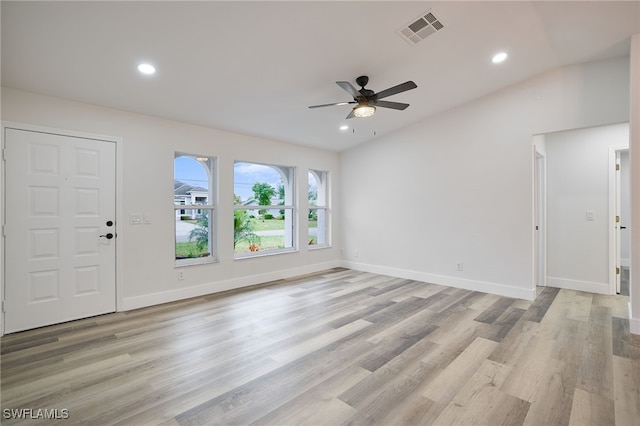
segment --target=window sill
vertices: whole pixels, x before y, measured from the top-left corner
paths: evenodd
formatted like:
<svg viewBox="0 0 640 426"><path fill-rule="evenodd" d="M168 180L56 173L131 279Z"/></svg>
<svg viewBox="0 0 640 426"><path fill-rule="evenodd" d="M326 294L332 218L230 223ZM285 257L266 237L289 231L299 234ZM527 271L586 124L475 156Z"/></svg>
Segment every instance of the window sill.
<svg viewBox="0 0 640 426"><path fill-rule="evenodd" d="M312 245L308 245L309 252L310 251L319 250L323 249L327 249L333 247L329 244L314 244Z"/></svg>
<svg viewBox="0 0 640 426"><path fill-rule="evenodd" d="M206 257L197 258L193 258L175 259L175 266L176 268L188 266L218 263L218 259L212 256L208 256Z"/></svg>
<svg viewBox="0 0 640 426"><path fill-rule="evenodd" d="M263 257L298 252L297 248L289 248L285 249L269 250L246 253L239 253L234 255L234 260L241 260L254 258L259 257Z"/></svg>

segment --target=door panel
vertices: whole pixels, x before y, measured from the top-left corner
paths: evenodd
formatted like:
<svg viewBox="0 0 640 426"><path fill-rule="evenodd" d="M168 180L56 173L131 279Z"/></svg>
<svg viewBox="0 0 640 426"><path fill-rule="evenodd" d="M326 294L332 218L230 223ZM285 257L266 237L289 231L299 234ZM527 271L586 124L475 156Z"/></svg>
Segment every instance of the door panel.
<svg viewBox="0 0 640 426"><path fill-rule="evenodd" d="M12 332L115 311L115 239L108 239L103 236L115 232L115 226L107 226L107 221L115 221L115 143L111 142L6 128L6 161L5 332Z"/></svg>

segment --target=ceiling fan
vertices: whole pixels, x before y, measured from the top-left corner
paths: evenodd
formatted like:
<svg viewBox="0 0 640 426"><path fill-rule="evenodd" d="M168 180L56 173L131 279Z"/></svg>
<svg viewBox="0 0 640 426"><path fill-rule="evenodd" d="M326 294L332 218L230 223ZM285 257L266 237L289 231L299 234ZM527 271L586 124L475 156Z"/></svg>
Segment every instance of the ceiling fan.
<svg viewBox="0 0 640 426"><path fill-rule="evenodd" d="M397 85L377 93L371 90L365 88L369 80L368 76L361 76L356 79L356 83L361 87L359 91L350 83L346 81L335 82L353 97L353 101L309 106L309 108L316 108L340 105L357 104L352 110L346 118L349 119L355 117L362 118L372 116L375 112L376 107L389 108L399 110L405 110L410 104L380 100L382 99L418 87L413 81L408 81Z"/></svg>

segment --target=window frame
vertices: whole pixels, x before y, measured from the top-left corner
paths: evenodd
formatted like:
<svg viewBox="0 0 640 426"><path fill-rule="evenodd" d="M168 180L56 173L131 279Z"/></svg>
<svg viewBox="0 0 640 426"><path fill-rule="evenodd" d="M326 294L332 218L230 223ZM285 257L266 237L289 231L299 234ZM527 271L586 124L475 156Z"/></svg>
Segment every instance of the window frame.
<svg viewBox="0 0 640 426"><path fill-rule="evenodd" d="M207 177L208 189L207 204L177 204L175 196L175 186L174 190L174 251L175 267L180 267L215 263L219 261L218 238L218 194L218 158L214 156L200 155L193 154L180 151L174 152L174 182L179 179L176 179L175 161L180 157L186 157L191 158L199 163L203 168ZM194 210L201 213L206 210L209 214L207 232L208 230L208 256L188 258L176 258L175 247L177 243L176 234L177 215L182 211Z"/></svg>
<svg viewBox="0 0 640 426"><path fill-rule="evenodd" d="M321 211L324 213L324 242L320 243L319 233L315 244L309 244L308 246L309 250L314 250L327 248L331 248L331 219L330 215L331 211L330 206L330 172L325 170L309 169L307 175L312 174L316 181L316 205L312 206L309 199L309 212L314 211L316 212L316 218L321 216L317 213ZM308 177L307 178L307 195L309 192ZM318 220L318 230L320 230L320 223Z"/></svg>
<svg viewBox="0 0 640 426"><path fill-rule="evenodd" d="M237 164L249 164L262 166L272 168L280 174L285 188L285 204L281 205L257 205L243 206L234 203L233 208L234 213L239 210L249 211L254 210L288 210L291 212L288 218L285 212L284 226L285 241L290 241L291 247L264 250L239 252L234 252L234 260L238 260L297 252L298 250L298 207L296 201L296 184L297 168L294 166L281 165L261 162L241 160L234 160L234 170ZM234 171L233 187L234 195L236 183ZM287 236L287 228L290 227L290 235Z"/></svg>

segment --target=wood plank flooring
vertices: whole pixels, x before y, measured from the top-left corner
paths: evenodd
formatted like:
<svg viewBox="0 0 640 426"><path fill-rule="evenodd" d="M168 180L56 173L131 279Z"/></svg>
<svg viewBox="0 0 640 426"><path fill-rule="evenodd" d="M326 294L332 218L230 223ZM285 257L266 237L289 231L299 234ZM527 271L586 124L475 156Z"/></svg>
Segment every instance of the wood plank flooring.
<svg viewBox="0 0 640 426"><path fill-rule="evenodd" d="M238 291L186 300L143 309L101 316L5 336L1 339L1 424L44 424L42 416L68 417L57 422L67 425L478 425L640 425L640 338L629 334L626 296L607 296L547 288L532 302L343 269L336 269Z"/></svg>

